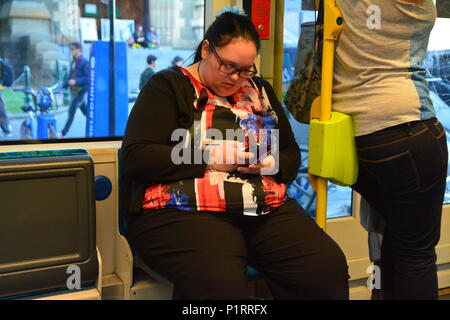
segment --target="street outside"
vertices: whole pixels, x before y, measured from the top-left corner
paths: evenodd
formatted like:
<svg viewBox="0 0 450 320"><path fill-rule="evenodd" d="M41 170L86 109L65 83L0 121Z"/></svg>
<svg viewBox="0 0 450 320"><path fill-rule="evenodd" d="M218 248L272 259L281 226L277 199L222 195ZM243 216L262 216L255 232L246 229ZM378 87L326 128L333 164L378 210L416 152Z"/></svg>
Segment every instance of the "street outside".
<svg viewBox="0 0 450 320"><path fill-rule="evenodd" d="M154 55L158 57L158 62L155 71L159 71L170 66L173 58L178 55L184 59L188 59L194 52L194 50L175 49L171 47L161 47L157 49L133 49L127 48L128 90L130 96L134 95L130 92L138 90L139 84L140 74L147 66L146 61L146 57L150 54ZM65 138L84 138L86 135L86 118L78 108L71 128ZM12 134L7 137L0 137L0 140L21 140L20 133L20 127L22 123L29 116L23 112L19 114L9 114L10 123L12 127ZM59 133L64 126L68 116L67 111L69 106L64 106L50 112L56 116L56 128ZM84 47L84 55L86 59L89 59L90 46L85 44ZM34 130L34 137L37 137L37 120L35 119L33 124ZM131 111L133 104L129 103L129 111ZM6 108L8 111L8 101L5 101ZM38 84L32 84L37 90ZM17 86L22 86L22 83Z"/></svg>

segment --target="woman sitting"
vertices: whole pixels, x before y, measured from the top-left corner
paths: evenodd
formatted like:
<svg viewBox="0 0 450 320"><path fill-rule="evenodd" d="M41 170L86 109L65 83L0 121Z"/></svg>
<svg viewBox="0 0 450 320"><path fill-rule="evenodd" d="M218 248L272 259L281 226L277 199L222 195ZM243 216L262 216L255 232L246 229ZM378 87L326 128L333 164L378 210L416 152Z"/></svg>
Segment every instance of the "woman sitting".
<svg viewBox="0 0 450 320"><path fill-rule="evenodd" d="M207 31L197 50L193 64L185 68L176 66L161 71L152 77L142 90L129 117L121 153L123 168L121 202L127 213L129 225L128 238L133 250L149 267L165 276L174 283L174 299L249 299L249 293L246 275L247 265L255 267L261 274L275 299L348 299L348 276L345 256L336 243L320 229L298 204L286 195L286 183L295 178L300 161L300 153L287 119L271 86L256 75L255 59L260 48L260 38L250 19L227 11L219 16Z"/></svg>

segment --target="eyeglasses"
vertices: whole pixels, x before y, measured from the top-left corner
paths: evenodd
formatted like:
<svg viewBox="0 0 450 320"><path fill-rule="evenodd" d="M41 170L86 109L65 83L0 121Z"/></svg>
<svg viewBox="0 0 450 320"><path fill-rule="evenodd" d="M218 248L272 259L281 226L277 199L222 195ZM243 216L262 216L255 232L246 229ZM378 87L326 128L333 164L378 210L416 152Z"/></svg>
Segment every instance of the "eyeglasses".
<svg viewBox="0 0 450 320"><path fill-rule="evenodd" d="M241 69L235 66L235 65L224 63L218 55L213 46L210 46L211 50L216 58L219 64L219 70L228 75L238 74L238 76L244 79L248 79L251 78L257 74L257 69L255 65L253 65L254 70L251 70Z"/></svg>

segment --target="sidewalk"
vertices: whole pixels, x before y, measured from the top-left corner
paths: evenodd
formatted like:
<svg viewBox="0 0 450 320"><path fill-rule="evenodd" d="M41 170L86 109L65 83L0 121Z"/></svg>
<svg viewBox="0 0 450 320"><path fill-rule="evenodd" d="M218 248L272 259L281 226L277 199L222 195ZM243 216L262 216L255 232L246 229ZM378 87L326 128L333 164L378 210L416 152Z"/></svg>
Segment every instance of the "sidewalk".
<svg viewBox="0 0 450 320"><path fill-rule="evenodd" d="M8 114L8 118L11 120L24 120L24 119L28 118L28 114L24 113L18 113L16 114ZM53 114L57 115L62 113L66 113L69 107L67 106L63 106L65 107L59 107L58 109L54 110L52 110L51 114Z"/></svg>
<svg viewBox="0 0 450 320"><path fill-rule="evenodd" d="M65 138L86 138L86 117L82 114L79 108L76 112L74 120L70 129L68 133ZM6 137L0 136L0 140L6 141L7 140L20 140L20 129L22 122L28 118L28 115L24 113L9 115L10 123L12 127L12 136ZM56 121L56 127L57 133L61 131L65 124L68 116L68 107L61 107L56 110L53 110L51 113L55 115ZM37 120L36 117L33 121L33 135L37 140Z"/></svg>

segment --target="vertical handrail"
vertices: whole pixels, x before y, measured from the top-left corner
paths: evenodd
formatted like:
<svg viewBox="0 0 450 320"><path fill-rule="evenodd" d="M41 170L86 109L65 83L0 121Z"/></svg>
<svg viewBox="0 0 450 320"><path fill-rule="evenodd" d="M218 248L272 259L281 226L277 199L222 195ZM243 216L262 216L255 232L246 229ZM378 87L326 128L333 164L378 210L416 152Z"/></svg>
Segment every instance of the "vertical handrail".
<svg viewBox="0 0 450 320"><path fill-rule="evenodd" d="M279 100L282 101L283 97L282 90L283 76L282 78L283 70L283 51L284 29L284 1L276 1L275 6L275 23L274 46L274 78L275 76L274 87L275 92Z"/></svg>
<svg viewBox="0 0 450 320"><path fill-rule="evenodd" d="M32 76L30 67L27 65L25 65L24 68L24 94L25 92L24 102L27 106L32 104L32 94L29 92L32 90L31 85L31 78Z"/></svg>
<svg viewBox="0 0 450 320"><path fill-rule="evenodd" d="M319 112L312 112L312 116L317 115L320 121L328 121L331 117L332 93L335 42L339 36L342 29L343 20L342 15L337 5L335 0L324 0L324 22L323 45L322 70L320 103L315 106L319 108ZM314 187L317 193L316 208L316 222L324 231L326 230L327 194L328 181L321 177L311 176L311 183Z"/></svg>

